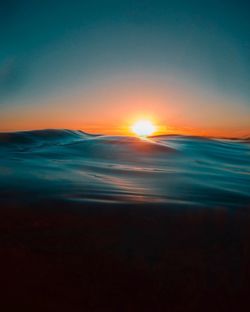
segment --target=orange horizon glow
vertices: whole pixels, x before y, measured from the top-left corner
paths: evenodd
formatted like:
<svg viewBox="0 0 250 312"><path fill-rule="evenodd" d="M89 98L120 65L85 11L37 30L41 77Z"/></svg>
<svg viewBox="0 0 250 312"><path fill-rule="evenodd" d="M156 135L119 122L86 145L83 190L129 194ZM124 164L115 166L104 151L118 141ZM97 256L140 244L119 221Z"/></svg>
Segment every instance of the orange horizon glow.
<svg viewBox="0 0 250 312"><path fill-rule="evenodd" d="M156 127L156 129L153 135L175 134L188 135L193 135L209 137L219 137L232 138L230 137L239 138L249 136L250 131L247 127L243 128L233 127L224 127L220 126L206 127L205 126L201 129L198 127L191 127L186 124L182 125L181 123L164 121L158 120L154 117L150 118L148 114L138 114L133 118L125 118L121 121L115 122L100 121L91 123L86 121L77 120L76 118L62 118L60 121L47 118L48 120L31 118L27 124L26 118L22 118L22 116L17 116L11 120L12 127L9 126L10 122L2 122L0 126L0 131L4 132L37 130L46 129L61 129L80 130L88 133L110 135L115 135L136 136L131 129L132 125L138 120L145 119L150 119Z"/></svg>
<svg viewBox="0 0 250 312"><path fill-rule="evenodd" d="M4 132L27 131L35 130L52 129L59 129L80 130L88 133L95 134L126 136L136 136L131 129L131 125L124 124L123 126L119 125L102 125L98 124L94 125L87 124L83 127L82 123L72 125L70 124L67 125L59 123L52 124L48 123L48 124L42 122L38 123L31 123L29 127L26 127L25 124L20 123L16 128L3 127L0 131ZM171 126L156 124L156 130L152 135L169 135L173 134L201 136L207 137L230 138L236 138L249 137L250 131L245 130L233 129L202 129L180 128L176 128Z"/></svg>
<svg viewBox="0 0 250 312"><path fill-rule="evenodd" d="M102 82L98 85L89 86L86 90L74 91L71 95L61 96L45 99L35 105L25 104L10 110L1 111L0 131L16 131L42 129L76 129L95 134L120 135L134 135L130 127L139 120L150 120L157 127L154 135L171 134L176 134L221 137L242 137L250 135L250 129L247 111L238 112L237 106L223 98L212 96L190 87L179 85L174 85L167 86L161 81L151 83L144 78L138 78L138 84L132 79L128 82L112 80L106 83Z"/></svg>

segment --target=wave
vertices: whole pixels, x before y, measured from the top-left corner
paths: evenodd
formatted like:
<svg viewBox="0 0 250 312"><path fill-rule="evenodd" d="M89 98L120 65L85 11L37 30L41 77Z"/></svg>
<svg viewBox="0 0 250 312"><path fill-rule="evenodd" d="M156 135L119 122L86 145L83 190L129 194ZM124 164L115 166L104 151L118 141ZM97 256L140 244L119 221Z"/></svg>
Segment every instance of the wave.
<svg viewBox="0 0 250 312"><path fill-rule="evenodd" d="M3 145L11 144L13 147L15 143L16 144L32 144L40 142L46 143L48 144L52 142L65 143L71 143L82 140L94 138L98 138L108 143L115 144L121 144L125 143L132 144L136 142L150 143L156 144L158 142L164 142L164 144L166 140L187 140L190 142L191 140L198 141L204 141L227 142L249 142L250 138L240 138L220 139L211 137L195 136L175 134L164 134L160 135L152 136L148 139L140 139L135 137L125 136L108 136L92 134L79 130L57 129L46 129L42 130L21 131L17 132L0 132L0 144Z"/></svg>
<svg viewBox="0 0 250 312"><path fill-rule="evenodd" d="M78 131L74 130L58 129L47 129L45 130L34 130L30 131L10 132L4 132L0 133L0 145L7 145L14 146L26 144L39 144L45 143L49 144L53 142L61 142L63 143L83 139L87 137L91 137L94 136L79 130Z"/></svg>
<svg viewBox="0 0 250 312"><path fill-rule="evenodd" d="M0 199L7 201L14 198L19 202L30 200L57 199L71 201L111 203L158 203L162 205L175 205L209 207L250 207L250 149L247 138L238 140L176 135L164 135L151 137L147 139L124 136L116 136L94 135L83 132L64 129L52 130L41 130L4 133L0 133Z"/></svg>

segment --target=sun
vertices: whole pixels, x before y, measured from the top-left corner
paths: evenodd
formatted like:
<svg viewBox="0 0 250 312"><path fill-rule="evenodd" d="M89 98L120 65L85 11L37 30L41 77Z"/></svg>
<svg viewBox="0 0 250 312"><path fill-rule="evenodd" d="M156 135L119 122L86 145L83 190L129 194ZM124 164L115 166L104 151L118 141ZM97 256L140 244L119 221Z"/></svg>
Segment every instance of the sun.
<svg viewBox="0 0 250 312"><path fill-rule="evenodd" d="M147 120L138 120L132 127L132 131L138 136L142 137L146 137L151 135L156 131L156 127L151 121Z"/></svg>

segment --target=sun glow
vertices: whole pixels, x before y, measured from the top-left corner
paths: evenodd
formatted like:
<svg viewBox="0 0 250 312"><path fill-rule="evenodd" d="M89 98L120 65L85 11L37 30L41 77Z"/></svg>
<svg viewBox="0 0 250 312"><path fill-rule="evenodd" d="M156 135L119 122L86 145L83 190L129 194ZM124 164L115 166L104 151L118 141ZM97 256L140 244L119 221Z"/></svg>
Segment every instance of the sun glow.
<svg viewBox="0 0 250 312"><path fill-rule="evenodd" d="M151 135L156 131L156 127L151 121L147 120L138 120L132 127L132 131L138 136L142 137L146 137Z"/></svg>

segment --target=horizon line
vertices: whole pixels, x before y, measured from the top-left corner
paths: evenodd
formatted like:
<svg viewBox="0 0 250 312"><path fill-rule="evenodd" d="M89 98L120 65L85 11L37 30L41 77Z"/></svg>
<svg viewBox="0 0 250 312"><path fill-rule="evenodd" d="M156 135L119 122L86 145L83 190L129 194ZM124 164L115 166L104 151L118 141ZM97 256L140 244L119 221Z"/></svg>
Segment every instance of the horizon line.
<svg viewBox="0 0 250 312"><path fill-rule="evenodd" d="M65 131L79 131L86 134L98 136L123 136L128 137L126 136L133 137L138 137L137 135L129 134L130 133L126 134L95 133L90 132L82 129L62 128L35 128L37 129L16 130L0 130L0 133L14 133L25 132L46 131L60 131L64 130ZM250 139L250 135L246 134L241 136L220 136L204 135L192 133L181 133L183 132L178 133L178 132L169 133L165 132L167 133L161 133L148 136L148 138L151 138L165 136L173 136L194 137L210 138L219 139L228 139L230 140L241 139L245 140Z"/></svg>

